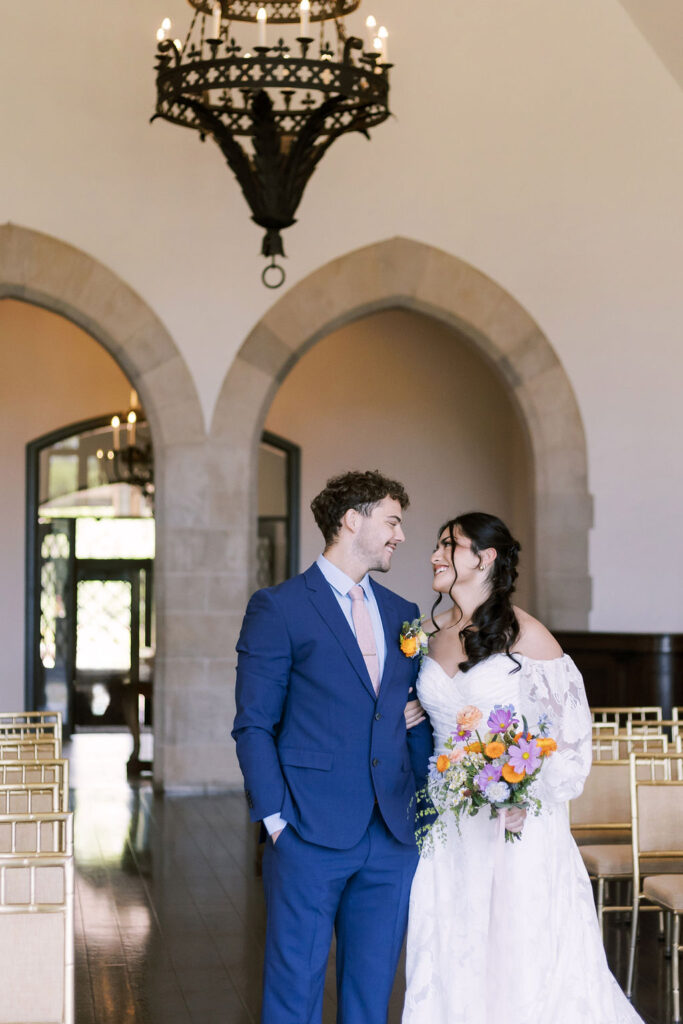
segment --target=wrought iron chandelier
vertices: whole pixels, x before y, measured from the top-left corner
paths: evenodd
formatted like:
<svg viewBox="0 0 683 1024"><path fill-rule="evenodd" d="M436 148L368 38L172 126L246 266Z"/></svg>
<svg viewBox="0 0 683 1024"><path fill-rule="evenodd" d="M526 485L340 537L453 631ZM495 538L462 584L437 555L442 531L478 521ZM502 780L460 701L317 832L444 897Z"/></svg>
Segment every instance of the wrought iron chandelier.
<svg viewBox="0 0 683 1024"><path fill-rule="evenodd" d="M127 413L113 416L111 420L111 435L112 447L98 449L96 454L104 479L109 483L124 483L138 487L150 498L154 493L154 467L152 446L149 440L149 429L143 413L138 404L136 393L132 392L131 408Z"/></svg>
<svg viewBox="0 0 683 1024"><path fill-rule="evenodd" d="M317 164L335 140L346 132L361 132L369 138L369 129L388 118L389 69L387 29L368 16L364 39L347 34L344 18L359 8L361 0L205 0L187 0L195 10L185 40L173 39L171 21L165 18L157 34L157 104L153 119L160 118L199 131L201 139L212 136L240 184L255 222L265 229L261 254L270 260L261 277L266 287L278 288L286 277L276 258L285 255L281 232L295 223L295 215L305 188ZM234 23L250 24L255 46L242 49L231 35ZM317 44L312 25L319 27Z"/></svg>

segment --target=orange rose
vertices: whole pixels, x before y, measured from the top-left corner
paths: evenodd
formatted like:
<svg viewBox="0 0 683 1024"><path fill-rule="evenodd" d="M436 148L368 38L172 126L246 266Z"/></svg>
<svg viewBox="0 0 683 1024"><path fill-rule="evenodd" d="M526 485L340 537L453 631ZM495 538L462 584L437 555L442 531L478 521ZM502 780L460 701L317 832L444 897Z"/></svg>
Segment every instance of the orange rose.
<svg viewBox="0 0 683 1024"><path fill-rule="evenodd" d="M419 648L418 637L401 637L400 644L400 648L403 654L408 657L414 657L417 653Z"/></svg>
<svg viewBox="0 0 683 1024"><path fill-rule="evenodd" d="M438 756L436 764L437 771L441 773L446 771L450 765L450 760L448 756L444 754Z"/></svg>
<svg viewBox="0 0 683 1024"><path fill-rule="evenodd" d="M507 763L502 767L502 777L509 783L516 783L521 781L525 777L526 773L524 770L520 773L516 772L515 771L511 764Z"/></svg>
<svg viewBox="0 0 683 1024"><path fill-rule="evenodd" d="M481 710L477 707L473 705L467 705L456 716L456 721L458 725L463 727L468 730L472 731L476 729L483 716Z"/></svg>
<svg viewBox="0 0 683 1024"><path fill-rule="evenodd" d="M505 752L505 745L500 742L495 741L487 743L484 749L486 756L492 759L499 757Z"/></svg>
<svg viewBox="0 0 683 1024"><path fill-rule="evenodd" d="M483 752L482 744L478 742L475 742L470 744L465 747L465 751L468 753L479 753L479 754Z"/></svg>
<svg viewBox="0 0 683 1024"><path fill-rule="evenodd" d="M553 752L557 750L557 743L552 737L541 737L536 740L537 744L541 749L541 755L545 757L550 756Z"/></svg>

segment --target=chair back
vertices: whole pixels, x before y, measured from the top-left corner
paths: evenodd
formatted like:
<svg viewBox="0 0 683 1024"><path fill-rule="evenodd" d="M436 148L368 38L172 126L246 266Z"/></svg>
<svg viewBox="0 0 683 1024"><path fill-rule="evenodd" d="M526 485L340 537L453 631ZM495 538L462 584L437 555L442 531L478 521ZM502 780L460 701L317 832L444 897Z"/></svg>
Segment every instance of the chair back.
<svg viewBox="0 0 683 1024"><path fill-rule="evenodd" d="M71 856L73 852L73 821L71 813L48 813L15 815L0 815L0 857L17 856L21 857L43 855L41 854Z"/></svg>
<svg viewBox="0 0 683 1024"><path fill-rule="evenodd" d="M20 785L6 785L0 784L0 815L48 813L67 811L68 807L65 803L65 795L59 782L49 782L45 783L32 783Z"/></svg>
<svg viewBox="0 0 683 1024"><path fill-rule="evenodd" d="M597 760L593 764L581 794L570 802L570 817L572 831L602 828L609 829L630 828L629 772L629 762L625 760Z"/></svg>
<svg viewBox="0 0 683 1024"><path fill-rule="evenodd" d="M634 866L634 883L639 887L641 874L641 859L646 858L648 862L648 874L676 871L683 871L683 779L681 770L683 759L680 755L646 755L632 753L629 759L632 823L632 839ZM667 777L662 778L662 771Z"/></svg>
<svg viewBox="0 0 683 1024"><path fill-rule="evenodd" d="M610 707L591 707L591 715L595 723L616 722L619 730L626 730L629 723L660 721L663 717L663 710L661 706L614 706Z"/></svg>
<svg viewBox="0 0 683 1024"><path fill-rule="evenodd" d="M57 711L29 711L25 712L0 712L0 735L30 736L30 731L41 731L46 735L62 739L62 714Z"/></svg>
<svg viewBox="0 0 683 1024"><path fill-rule="evenodd" d="M61 758L61 741L55 737L24 739L6 739L0 735L0 761L16 760L21 761L36 761L48 759L54 760Z"/></svg>

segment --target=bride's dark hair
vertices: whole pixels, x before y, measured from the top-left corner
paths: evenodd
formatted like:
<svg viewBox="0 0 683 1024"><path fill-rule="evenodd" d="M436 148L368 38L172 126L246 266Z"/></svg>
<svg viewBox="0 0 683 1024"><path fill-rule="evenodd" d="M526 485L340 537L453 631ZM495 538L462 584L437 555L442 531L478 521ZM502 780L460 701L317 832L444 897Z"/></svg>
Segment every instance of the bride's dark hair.
<svg viewBox="0 0 683 1024"><path fill-rule="evenodd" d="M472 552L476 555L489 548L495 549L497 556L489 568L487 578L489 592L483 603L476 608L471 623L465 626L460 633L467 659L459 664L459 669L465 672L494 653L505 653L517 664L516 672L522 665L510 652L519 635L520 631L511 600L517 577L518 556L521 546L512 536L506 525L496 516L481 512L469 512L448 521L439 529L437 541L447 529L451 542L455 546L455 532L458 531L471 542ZM440 631L434 616L443 595L439 594L432 608L431 616L436 631ZM457 578L457 573L449 594L462 616L462 612L452 594Z"/></svg>

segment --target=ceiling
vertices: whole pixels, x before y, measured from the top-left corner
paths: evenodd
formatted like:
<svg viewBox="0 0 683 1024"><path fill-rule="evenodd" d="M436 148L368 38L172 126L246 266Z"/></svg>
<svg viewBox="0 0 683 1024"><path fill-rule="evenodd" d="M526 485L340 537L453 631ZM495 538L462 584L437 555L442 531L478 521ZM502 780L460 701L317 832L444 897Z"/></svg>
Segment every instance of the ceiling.
<svg viewBox="0 0 683 1024"><path fill-rule="evenodd" d="M683 3L679 0L618 0L677 82L683 87Z"/></svg>

